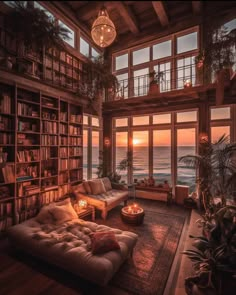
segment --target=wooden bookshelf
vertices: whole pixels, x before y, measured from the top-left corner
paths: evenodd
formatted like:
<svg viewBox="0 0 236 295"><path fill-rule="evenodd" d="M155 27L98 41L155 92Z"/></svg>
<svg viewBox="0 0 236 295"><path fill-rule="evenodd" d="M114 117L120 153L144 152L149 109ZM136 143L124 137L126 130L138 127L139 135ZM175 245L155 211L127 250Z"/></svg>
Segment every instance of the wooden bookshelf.
<svg viewBox="0 0 236 295"><path fill-rule="evenodd" d="M70 192L70 187L72 183L77 183L82 181L82 132L83 128L82 119L82 106L67 101L63 98L46 94L39 91L26 89L22 87L1 83L0 86L0 232L4 232L11 225L23 221L36 215L41 207L43 205L57 200Z"/></svg>

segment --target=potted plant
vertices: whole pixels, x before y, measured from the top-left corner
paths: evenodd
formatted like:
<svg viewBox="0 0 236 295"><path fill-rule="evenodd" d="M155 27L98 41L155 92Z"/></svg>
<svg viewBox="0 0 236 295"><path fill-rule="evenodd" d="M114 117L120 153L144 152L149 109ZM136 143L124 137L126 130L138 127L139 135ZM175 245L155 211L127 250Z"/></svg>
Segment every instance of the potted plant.
<svg viewBox="0 0 236 295"><path fill-rule="evenodd" d="M200 236L197 237L189 236L194 239L193 245L194 249L187 250L183 252L193 263L196 275L185 280L185 288L188 295L201 294L217 295L224 294L234 294L236 283L235 279L236 273L236 225L235 221L236 215L236 206L225 206L217 211L211 218L211 228L208 237Z"/></svg>
<svg viewBox="0 0 236 295"><path fill-rule="evenodd" d="M229 140L229 136L223 135L215 142L211 143L208 139L204 139L200 144L200 149L201 153L194 155L185 155L178 160L184 162L187 166L192 167L199 169L199 176L198 181L201 199L203 205L206 212L212 209L214 205L214 199L216 198L220 199L221 206L225 206L227 198L232 195L233 188L236 178L236 165L234 159L236 152L236 142L230 143Z"/></svg>
<svg viewBox="0 0 236 295"><path fill-rule="evenodd" d="M149 90L148 94L151 95L160 93L160 82L164 80L164 72L162 71L156 72L155 70L149 73L149 80L150 78L149 85Z"/></svg>
<svg viewBox="0 0 236 295"><path fill-rule="evenodd" d="M217 84L216 93L216 104L220 105L223 103L224 93L224 88L225 82L229 80L233 72L232 67L235 62L235 54L234 49L236 45L236 31L235 29L230 32L228 32L224 26L219 27L213 24L209 28L205 37L206 43L205 41L204 47L196 58L197 69L201 76L203 70L205 78L209 77L212 81L212 73L214 76L214 80Z"/></svg>

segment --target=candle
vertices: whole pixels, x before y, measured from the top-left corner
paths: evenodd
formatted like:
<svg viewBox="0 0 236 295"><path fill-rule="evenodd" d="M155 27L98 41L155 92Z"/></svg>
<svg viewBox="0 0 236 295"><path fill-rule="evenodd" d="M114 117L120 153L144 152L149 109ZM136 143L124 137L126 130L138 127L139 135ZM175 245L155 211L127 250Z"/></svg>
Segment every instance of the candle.
<svg viewBox="0 0 236 295"><path fill-rule="evenodd" d="M79 200L78 204L80 208L86 208L87 206L87 201L85 200Z"/></svg>
<svg viewBox="0 0 236 295"><path fill-rule="evenodd" d="M132 211L132 209L129 205L128 209L128 213L131 213Z"/></svg>

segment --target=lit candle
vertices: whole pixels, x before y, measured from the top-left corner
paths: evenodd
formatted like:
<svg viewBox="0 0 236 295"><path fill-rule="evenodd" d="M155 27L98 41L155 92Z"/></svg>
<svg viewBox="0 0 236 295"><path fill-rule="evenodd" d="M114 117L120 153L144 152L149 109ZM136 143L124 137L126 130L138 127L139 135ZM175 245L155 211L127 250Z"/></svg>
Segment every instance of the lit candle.
<svg viewBox="0 0 236 295"><path fill-rule="evenodd" d="M129 205L128 209L128 213L131 213L132 211L132 209Z"/></svg>
<svg viewBox="0 0 236 295"><path fill-rule="evenodd" d="M79 207L82 208L86 208L87 206L87 201L85 200L79 200Z"/></svg>

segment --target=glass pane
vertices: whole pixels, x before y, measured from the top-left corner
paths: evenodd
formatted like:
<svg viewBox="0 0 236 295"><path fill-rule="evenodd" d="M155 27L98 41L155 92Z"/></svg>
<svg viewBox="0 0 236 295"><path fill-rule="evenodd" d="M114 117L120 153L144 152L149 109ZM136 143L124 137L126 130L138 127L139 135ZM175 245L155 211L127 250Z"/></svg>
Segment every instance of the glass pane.
<svg viewBox="0 0 236 295"><path fill-rule="evenodd" d="M149 116L142 116L138 117L133 117L132 119L132 123L134 126L141 125L149 125Z"/></svg>
<svg viewBox="0 0 236 295"><path fill-rule="evenodd" d="M196 122L197 120L197 111L192 111L188 112L183 112L177 113L177 123L186 122Z"/></svg>
<svg viewBox="0 0 236 295"><path fill-rule="evenodd" d="M125 170L120 171L118 168L120 162L127 157L128 145L128 132L116 132L116 158L115 160L117 173L121 175L121 181L123 181L127 183L127 169Z"/></svg>
<svg viewBox="0 0 236 295"><path fill-rule="evenodd" d="M88 174L87 176L88 172L88 130L83 130L83 179L87 180Z"/></svg>
<svg viewBox="0 0 236 295"><path fill-rule="evenodd" d="M177 39L177 52L178 54L184 52L185 52L196 49L198 48L197 39L197 32L195 32L193 33L179 37Z"/></svg>
<svg viewBox="0 0 236 295"><path fill-rule="evenodd" d="M148 47L146 48L142 48L144 49L137 50L133 52L133 65L137 65L142 63L150 61L150 48Z"/></svg>
<svg viewBox="0 0 236 295"><path fill-rule="evenodd" d="M231 115L230 114L230 107L224 107L222 108L211 108L211 120L230 119Z"/></svg>
<svg viewBox="0 0 236 295"><path fill-rule="evenodd" d="M83 115L83 123L84 125L88 125L88 116L87 115Z"/></svg>
<svg viewBox="0 0 236 295"><path fill-rule="evenodd" d="M153 132L153 176L155 180L155 184L163 184L166 179L170 185L171 183L171 131L169 130L156 130L154 131Z"/></svg>
<svg viewBox="0 0 236 295"><path fill-rule="evenodd" d="M225 134L226 136L230 136L230 126L218 126L216 127L211 127L211 142L216 142L221 136Z"/></svg>
<svg viewBox="0 0 236 295"><path fill-rule="evenodd" d="M124 69L122 68L127 68L128 66L128 54L124 54L124 55L117 56L115 59L115 70Z"/></svg>
<svg viewBox="0 0 236 295"><path fill-rule="evenodd" d="M196 183L196 170L193 168L189 168L185 163L181 162L178 161L179 158L186 155L195 155L196 153L196 132L194 128L189 128L187 129L178 129L177 132L177 184L180 185L184 185L189 186L189 191L191 192L195 191Z"/></svg>
<svg viewBox="0 0 236 295"><path fill-rule="evenodd" d="M171 123L171 114L162 114L158 115L153 115L153 124L164 124Z"/></svg>
<svg viewBox="0 0 236 295"><path fill-rule="evenodd" d="M117 99L124 98L128 98L128 73L123 73L125 74L117 75L115 76L117 77L119 84L119 89L117 95L116 93L116 97Z"/></svg>
<svg viewBox="0 0 236 295"><path fill-rule="evenodd" d="M149 87L149 76L148 78L149 69L147 68L145 68L140 70L134 71L134 96L142 96L147 94L147 91Z"/></svg>
<svg viewBox="0 0 236 295"><path fill-rule="evenodd" d="M84 39L80 37L80 53L88 57L89 57L89 45Z"/></svg>
<svg viewBox="0 0 236 295"><path fill-rule="evenodd" d="M128 126L128 118L118 118L120 119L115 119L115 127L119 127Z"/></svg>
<svg viewBox="0 0 236 295"><path fill-rule="evenodd" d="M149 156L148 135L148 131L136 131L134 132L133 133L133 179L137 179L139 181L149 177Z"/></svg>
<svg viewBox="0 0 236 295"><path fill-rule="evenodd" d="M190 80L193 86L196 82L196 71L195 58L193 55L192 57L188 57L183 59L179 59L177 62L177 88L183 88L186 80Z"/></svg>
<svg viewBox="0 0 236 295"><path fill-rule="evenodd" d="M100 55L99 52L97 52L92 46L92 57L96 57L95 58L99 56Z"/></svg>
<svg viewBox="0 0 236 295"><path fill-rule="evenodd" d="M165 63L164 63L157 65L154 66L154 69L156 73L160 72L164 72L163 80L160 81L160 92L170 91L171 89L171 63L169 62Z"/></svg>
<svg viewBox="0 0 236 295"><path fill-rule="evenodd" d="M156 60L154 59L159 59L165 57L171 56L171 40L170 40L154 45L153 48L153 59Z"/></svg>
<svg viewBox="0 0 236 295"><path fill-rule="evenodd" d="M234 29L236 29L236 18L235 18L230 21L224 24L224 28L225 28L227 32L230 32Z"/></svg>
<svg viewBox="0 0 236 295"><path fill-rule="evenodd" d="M47 16L53 20L54 20L55 17L53 17L55 16L44 7L38 3L39 2L34 1L34 7L37 8L38 8L44 11L47 15ZM8 2L15 2L13 1L5 1ZM25 3L28 1L24 1Z"/></svg>
<svg viewBox="0 0 236 295"><path fill-rule="evenodd" d="M99 126L99 119L95 117L92 117L92 126L100 127Z"/></svg>
<svg viewBox="0 0 236 295"><path fill-rule="evenodd" d="M59 23L60 25L68 30L69 30L68 37L69 35L69 39L65 38L64 41L68 44L74 48L75 46L75 32L69 27L61 21L59 19Z"/></svg>
<svg viewBox="0 0 236 295"><path fill-rule="evenodd" d="M97 173L96 175L98 164L99 166L99 132L97 131L92 131L92 178L97 178Z"/></svg>

